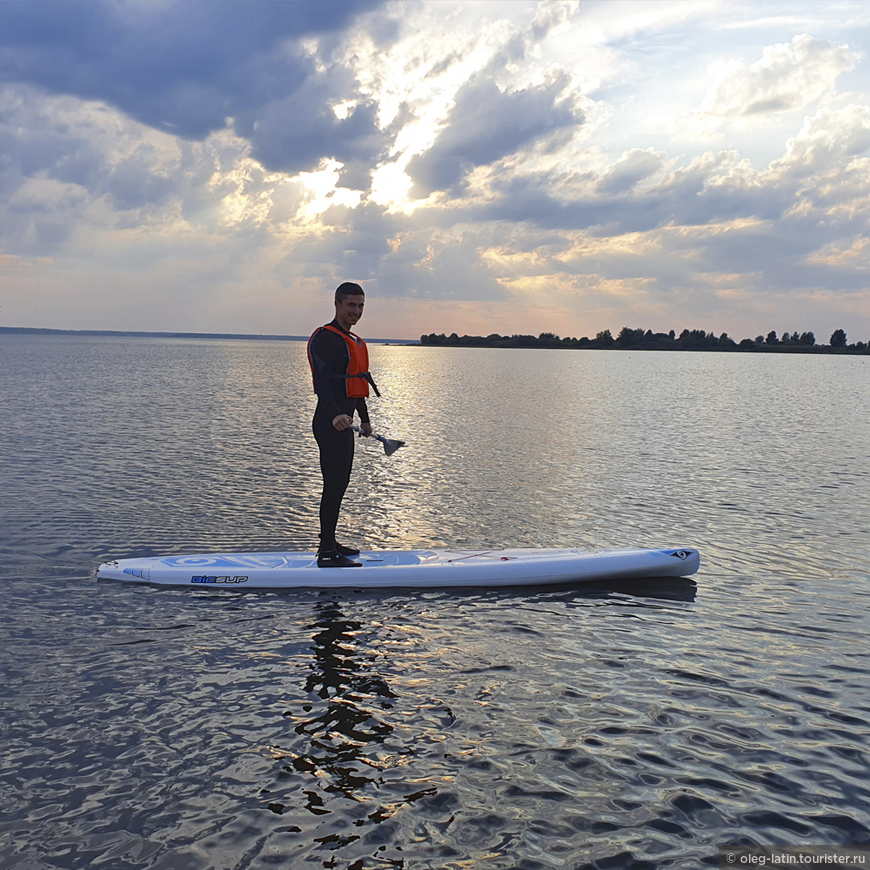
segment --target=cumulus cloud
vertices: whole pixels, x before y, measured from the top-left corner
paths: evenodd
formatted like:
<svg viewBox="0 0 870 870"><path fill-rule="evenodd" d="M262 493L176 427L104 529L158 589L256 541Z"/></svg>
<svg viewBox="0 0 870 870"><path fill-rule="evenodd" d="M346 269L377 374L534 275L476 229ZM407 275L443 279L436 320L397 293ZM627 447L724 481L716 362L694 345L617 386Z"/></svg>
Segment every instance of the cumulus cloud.
<svg viewBox="0 0 870 870"><path fill-rule="evenodd" d="M870 106L852 104L839 110L824 109L812 117L806 118L799 133L788 141L785 155L771 164L771 171L783 175L812 176L839 175L852 159L866 152L870 146Z"/></svg>
<svg viewBox="0 0 870 870"><path fill-rule="evenodd" d="M438 190L447 190L458 184L477 167L491 165L507 155L512 154L561 129L579 126L584 117L564 95L570 81L562 74L550 82L518 91L503 91L484 73L473 78L459 90L450 119L430 149L408 161L407 172L414 181L414 194L420 198Z"/></svg>
<svg viewBox="0 0 870 870"><path fill-rule="evenodd" d="M615 317L623 309L672 312L668 327L680 325L673 312L716 313L709 329L724 321L769 323L770 310L819 297L818 288L837 287L860 321L867 284L865 270L854 267L866 254L853 240L870 236L870 156L870 107L851 105L838 110L822 109L789 141L782 158L760 171L735 150L707 152L678 165L658 153L633 149L599 172L561 173L545 177L528 173L498 180L492 187L493 198L470 205L464 219L515 230L492 234L489 263L493 275L514 292L540 293L555 286L591 306L593 298ZM818 313L810 323L783 322L782 327L818 328ZM812 310L812 302L801 302L802 317Z"/></svg>
<svg viewBox="0 0 870 870"><path fill-rule="evenodd" d="M826 40L818 40L807 34L794 36L792 43L778 43L765 48L760 59L750 64L738 60L719 62L712 70L713 79L698 110L686 111L671 117L671 129L681 137L707 139L722 139L724 128L748 129L761 124L768 124L771 117L805 109L834 95L838 78L856 67L863 56L846 45L838 45Z"/></svg>
<svg viewBox="0 0 870 870"><path fill-rule="evenodd" d="M531 224L543 229L593 231L602 236L651 231L669 225L695 225L744 218L775 219L793 204L793 190L777 189L776 185L761 185L761 176L733 151L708 152L693 158L686 165L665 167L663 156L652 152L629 152L600 173L555 173L548 177L523 175L497 180L493 187L498 196L473 207L476 217Z"/></svg>
<svg viewBox="0 0 870 870"><path fill-rule="evenodd" d="M719 70L701 105L702 112L719 117L747 116L800 109L810 105L832 89L840 75L854 68L861 56L846 45L834 45L827 41L819 41L807 34L795 36L791 44L775 44L764 49L761 59L749 65L739 62L724 64Z"/></svg>
<svg viewBox="0 0 870 870"><path fill-rule="evenodd" d="M155 232L177 230L183 224L187 231L215 232L224 221L229 199L243 186L241 179L259 173L261 193L268 173L248 159L249 145L225 131L211 136L203 142L187 141L148 129L112 108L66 96L51 96L32 86L0 89L0 249L39 257L58 255L72 238L85 238L92 229L101 233L138 228Z"/></svg>
<svg viewBox="0 0 870 870"><path fill-rule="evenodd" d="M307 2L248 3L237 0L123 4L100 0L85 2L11 0L0 4L0 82L36 84L50 93L67 94L112 105L139 122L187 139L201 140L232 122L238 134L251 140L259 158L269 167L293 172L315 167L322 157L367 149L351 144L356 140L369 141L377 132L369 106L339 120L330 106L353 95L355 86L340 63L324 64L303 41L340 32L380 5L380 0L343 0L339 3Z"/></svg>

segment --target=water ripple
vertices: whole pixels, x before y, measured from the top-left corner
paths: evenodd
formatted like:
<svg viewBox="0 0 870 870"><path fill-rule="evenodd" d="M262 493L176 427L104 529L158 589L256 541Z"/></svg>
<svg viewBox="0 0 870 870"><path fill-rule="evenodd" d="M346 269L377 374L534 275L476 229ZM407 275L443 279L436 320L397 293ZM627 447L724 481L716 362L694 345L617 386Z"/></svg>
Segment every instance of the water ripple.
<svg viewBox="0 0 870 870"><path fill-rule="evenodd" d="M716 867L719 844L870 844L870 646L866 632L870 547L865 508L869 478L865 373L849 359L464 351L460 349L372 348L387 401L373 404L379 428L410 443L392 459L362 442L345 520L348 533L382 546L620 546L669 542L699 546L705 566L696 580L604 584L577 590L398 594L191 591L95 583L90 573L101 558L214 549L298 549L312 547L319 481L309 426L311 399L302 344L146 341L132 355L125 343L104 339L11 340L0 338L0 454L3 608L0 612L0 735L0 865L18 870L268 868L276 865L336 868L679 868ZM507 383L512 401L480 403ZM555 401L540 402L542 383L550 385Z"/></svg>

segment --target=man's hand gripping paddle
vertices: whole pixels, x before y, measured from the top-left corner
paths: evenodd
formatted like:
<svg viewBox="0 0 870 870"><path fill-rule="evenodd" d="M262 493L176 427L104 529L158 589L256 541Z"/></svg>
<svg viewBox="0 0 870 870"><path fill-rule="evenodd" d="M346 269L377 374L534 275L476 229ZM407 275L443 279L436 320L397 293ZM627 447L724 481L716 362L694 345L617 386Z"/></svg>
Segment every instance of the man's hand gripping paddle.
<svg viewBox="0 0 870 870"><path fill-rule="evenodd" d="M385 455L390 456L400 448L405 446L406 442L399 440L389 439L374 433L371 436L382 443L384 447ZM351 428L361 435L366 435L359 426L353 425Z"/></svg>

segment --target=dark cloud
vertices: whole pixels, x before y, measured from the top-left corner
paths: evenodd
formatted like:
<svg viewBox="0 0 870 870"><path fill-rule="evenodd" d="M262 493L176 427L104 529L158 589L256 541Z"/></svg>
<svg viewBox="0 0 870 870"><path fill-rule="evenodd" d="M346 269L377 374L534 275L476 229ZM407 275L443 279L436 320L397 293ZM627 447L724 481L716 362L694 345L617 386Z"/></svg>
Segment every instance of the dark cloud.
<svg viewBox="0 0 870 870"><path fill-rule="evenodd" d="M654 153L650 150L633 149L621 157L603 176L597 186L599 192L607 194L619 194L630 190L656 172L661 168L663 162L662 155Z"/></svg>
<svg viewBox="0 0 870 870"><path fill-rule="evenodd" d="M340 171L339 181L337 186L353 190L365 191L369 189L371 185L371 165L369 161L361 160L346 160L343 167Z"/></svg>
<svg viewBox="0 0 870 870"><path fill-rule="evenodd" d="M466 219L526 222L544 229L567 230L588 230L604 235L651 231L667 225L693 226L742 218L777 220L793 205L796 193L794 184L777 184L773 180L763 185L752 179L729 175L737 156L729 152L705 156L667 174L655 184L638 186L639 182L661 167L661 161L646 151L619 161L596 182L583 175L581 184L572 174L520 176L496 180L492 187L498 198L470 209ZM648 153L649 160L638 155Z"/></svg>
<svg viewBox="0 0 870 870"><path fill-rule="evenodd" d="M252 156L270 168L292 173L317 165L323 157L330 157L347 164L362 160L370 164L389 142L387 135L379 130L376 123L377 105L371 101L360 102L343 120L337 117L329 104L330 85L316 80L300 88L288 98L274 102L263 108L251 137L253 144Z"/></svg>
<svg viewBox="0 0 870 870"><path fill-rule="evenodd" d="M421 198L436 190L448 190L459 184L475 168L492 164L554 132L581 124L583 119L570 102L561 99L569 82L562 76L549 83L517 91L503 91L484 73L472 79L459 90L448 124L428 151L409 160L406 172L414 181L413 195Z"/></svg>
<svg viewBox="0 0 870 870"><path fill-rule="evenodd" d="M343 0L339 2L252 2L197 0L166 3L132 3L8 0L0 4L0 81L38 85L45 90L110 103L140 122L189 139L202 139L233 118L238 133L249 138L269 168L296 171L311 168L321 157L368 151L377 132L370 107L363 106L342 122L330 114L329 100L354 98L353 84L331 63L325 73L297 45L301 37L339 33L352 26L362 14L375 10L383 0ZM300 147L299 124L307 122L317 139L308 150ZM295 113L314 111L312 121ZM312 153L325 142L328 149Z"/></svg>
<svg viewBox="0 0 870 870"><path fill-rule="evenodd" d="M103 187L116 209L123 210L137 209L149 205L166 205L178 192L177 180L169 176L160 175L152 171L145 160L134 158L128 158L117 163L112 169L105 181Z"/></svg>

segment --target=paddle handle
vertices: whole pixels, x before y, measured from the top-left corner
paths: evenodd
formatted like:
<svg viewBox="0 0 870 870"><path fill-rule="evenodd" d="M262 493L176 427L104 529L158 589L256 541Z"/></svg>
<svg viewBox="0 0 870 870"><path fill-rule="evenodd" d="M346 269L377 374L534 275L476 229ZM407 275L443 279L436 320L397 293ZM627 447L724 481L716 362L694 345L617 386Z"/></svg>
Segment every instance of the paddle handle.
<svg viewBox="0 0 870 870"><path fill-rule="evenodd" d="M386 440L384 436L374 433L370 433L372 434L368 437L372 437L379 441L383 442ZM350 428L357 432L361 435L365 435L360 427L356 425L352 425Z"/></svg>

